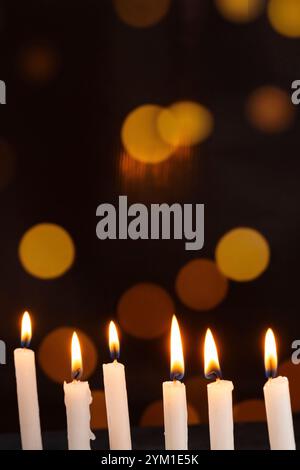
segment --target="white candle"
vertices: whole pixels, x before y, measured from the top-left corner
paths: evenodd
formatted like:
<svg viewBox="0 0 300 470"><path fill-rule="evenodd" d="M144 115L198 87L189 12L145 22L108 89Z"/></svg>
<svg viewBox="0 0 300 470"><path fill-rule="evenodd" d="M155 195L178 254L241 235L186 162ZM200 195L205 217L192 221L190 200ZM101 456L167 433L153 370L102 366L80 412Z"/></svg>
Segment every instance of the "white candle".
<svg viewBox="0 0 300 470"><path fill-rule="evenodd" d="M173 315L171 330L171 375L172 381L164 382L163 385L163 400L164 420L165 442L165 450L188 450L187 404L186 395L186 389L184 384L180 382L184 374L184 362L181 338L179 327L176 317Z"/></svg>
<svg viewBox="0 0 300 470"><path fill-rule="evenodd" d="M73 382L69 383L64 383L65 405L66 407L67 423L68 445L69 450L90 450L90 440L96 439L90 429L90 405L92 401L92 398L88 382L82 382L79 380L82 374L82 360L80 346L77 334L74 331L72 339L72 370Z"/></svg>
<svg viewBox="0 0 300 470"><path fill-rule="evenodd" d="M265 367L268 380L264 387L264 394L268 427L270 446L271 450L295 450L295 442L291 404L288 379L280 376L275 378L277 367L277 354L275 338L272 330L268 329L265 339Z"/></svg>
<svg viewBox="0 0 300 470"><path fill-rule="evenodd" d="M217 350L210 328L208 328L205 339L205 375L208 379L214 376L218 379L207 386L208 398L209 423L210 443L211 450L234 450L234 436L233 413L232 400L233 382L220 379L221 374Z"/></svg>
<svg viewBox="0 0 300 470"><path fill-rule="evenodd" d="M28 312L24 312L22 323L21 343L24 347L14 350L14 358L17 390L17 394L21 440L23 450L42 450L42 442L40 422L39 408L37 388L35 360L35 356L34 352L28 348L31 338L31 324Z"/></svg>
<svg viewBox="0 0 300 470"><path fill-rule="evenodd" d="M131 450L132 446L131 441L130 423L129 416L126 382L124 365L118 362L117 359L119 355L119 340L116 327L114 322L110 322L109 329L109 346L113 362L108 364L103 364L104 387L108 426L110 450Z"/></svg>

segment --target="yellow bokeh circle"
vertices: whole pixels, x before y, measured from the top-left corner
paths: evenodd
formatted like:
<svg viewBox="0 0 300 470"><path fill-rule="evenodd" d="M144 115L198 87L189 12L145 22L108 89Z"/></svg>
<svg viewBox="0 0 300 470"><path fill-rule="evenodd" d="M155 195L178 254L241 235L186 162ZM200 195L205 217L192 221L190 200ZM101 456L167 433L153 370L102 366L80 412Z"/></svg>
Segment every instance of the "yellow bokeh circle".
<svg viewBox="0 0 300 470"><path fill-rule="evenodd" d="M73 264L75 256L75 249L73 241L71 237L65 229L53 223L41 223L30 228L23 236L19 245L19 258L24 269L30 274L41 279L51 279L56 278L64 274Z"/></svg>
<svg viewBox="0 0 300 470"><path fill-rule="evenodd" d="M244 23L249 22L255 19L263 10L264 4L264 0L215 0L216 6L219 12L228 20L234 22L240 23Z"/></svg>
<svg viewBox="0 0 300 470"><path fill-rule="evenodd" d="M70 327L60 327L50 332L43 340L38 351L38 357L39 365L47 376L54 381L60 383L71 380L71 342L74 329ZM88 378L95 370L97 363L97 351L91 339L83 332L76 328L80 344L82 354L83 366L83 380Z"/></svg>
<svg viewBox="0 0 300 470"><path fill-rule="evenodd" d="M284 36L291 38L296 38L300 37L300 0L270 0L268 7L268 14L269 20L271 24L275 31Z"/></svg>
<svg viewBox="0 0 300 470"><path fill-rule="evenodd" d="M158 116L157 123L159 133L162 139L173 147L182 146L190 146L198 144L206 140L212 133L214 125L214 121L212 113L205 107L199 103L191 101L181 101L173 104L167 108L163 109Z"/></svg>
<svg viewBox="0 0 300 470"><path fill-rule="evenodd" d="M122 142L127 153L133 158L144 163L154 164L162 162L171 156L174 149L173 149L171 145L163 140L159 134L157 126L158 117L163 108L157 105L149 104L138 107L131 112L130 112L126 118L122 127L121 134Z"/></svg>
<svg viewBox="0 0 300 470"><path fill-rule="evenodd" d="M168 12L171 4L171 0L113 0L114 7L117 14L122 21L127 24L134 27L140 28L144 28L152 26L156 24L163 19Z"/></svg>
<svg viewBox="0 0 300 470"><path fill-rule="evenodd" d="M241 282L246 281L250 281L261 275L266 269L269 263L270 257L270 249L267 241L261 233L251 228L242 227L236 228L230 231L223 236L218 243L216 249L216 262L221 272L230 279Z"/></svg>
<svg viewBox="0 0 300 470"><path fill-rule="evenodd" d="M291 101L290 95L283 89L271 85L267 85L258 88L251 93L248 98L246 104L246 114L248 119L252 125L261 131L267 133L272 133L283 132L291 126L295 117L295 108Z"/></svg>

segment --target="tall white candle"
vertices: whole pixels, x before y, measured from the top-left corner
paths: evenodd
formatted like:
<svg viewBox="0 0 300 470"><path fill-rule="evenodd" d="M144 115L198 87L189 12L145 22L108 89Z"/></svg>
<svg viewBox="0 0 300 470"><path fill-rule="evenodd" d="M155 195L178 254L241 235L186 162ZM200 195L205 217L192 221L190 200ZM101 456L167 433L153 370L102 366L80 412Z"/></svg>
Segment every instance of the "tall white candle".
<svg viewBox="0 0 300 470"><path fill-rule="evenodd" d="M288 379L280 376L275 378L277 369L277 354L275 338L272 330L268 329L265 339L265 367L268 380L264 387L264 394L268 427L270 446L271 450L296 450L293 423Z"/></svg>
<svg viewBox="0 0 300 470"><path fill-rule="evenodd" d="M129 416L126 382L124 365L117 361L120 349L117 330L114 322L110 322L109 329L109 346L113 362L108 364L103 364L103 370L105 397L107 415L110 450L131 450L132 446L131 441L130 423Z"/></svg>
<svg viewBox="0 0 300 470"><path fill-rule="evenodd" d="M207 385L208 399L209 425L210 439L210 446L211 450L234 450L234 434L233 415L232 398L233 384L231 381L221 380L221 374L217 350L210 328L206 332L204 353L205 361L205 377L210 378L215 376L217 380Z"/></svg>
<svg viewBox="0 0 300 470"><path fill-rule="evenodd" d="M164 417L165 447L166 450L188 450L188 425L186 391L185 385L179 381L184 377L184 362L181 338L179 327L176 317L173 315L171 330L171 377L172 381L163 382L163 403Z"/></svg>
<svg viewBox="0 0 300 470"><path fill-rule="evenodd" d="M42 450L42 442L40 422L39 408L37 386L36 376L35 357L34 351L28 349L31 338L31 322L28 312L25 312L22 319L22 324L21 343L23 347L19 348L14 351L14 358L16 379L19 416L22 450Z"/></svg>
<svg viewBox="0 0 300 470"><path fill-rule="evenodd" d="M92 398L88 382L81 382L80 378L82 374L82 361L80 345L77 334L74 331L72 339L72 373L73 381L70 383L64 383L65 404L66 408L67 422L68 446L69 450L90 450L90 440L96 439L91 431L90 426L90 405L92 401Z"/></svg>

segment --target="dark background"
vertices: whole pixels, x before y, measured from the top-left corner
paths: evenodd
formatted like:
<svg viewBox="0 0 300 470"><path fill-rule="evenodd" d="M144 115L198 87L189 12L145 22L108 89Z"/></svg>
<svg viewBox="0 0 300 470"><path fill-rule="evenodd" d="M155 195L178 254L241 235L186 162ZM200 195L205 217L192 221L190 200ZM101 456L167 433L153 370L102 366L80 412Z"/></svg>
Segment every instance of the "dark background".
<svg viewBox="0 0 300 470"><path fill-rule="evenodd" d="M291 355L291 342L300 336L299 311L299 270L300 262L298 205L300 200L299 119L285 132L271 136L257 131L245 119L244 108L246 96L257 86L272 84L290 91L291 82L300 77L299 40L289 40L278 35L271 27L264 14L250 24L238 25L226 21L216 10L212 1L174 0L167 16L152 28L136 29L122 23L109 0L70 1L66 0L0 1L0 77L7 84L7 105L0 108L0 136L10 143L16 157L15 179L0 194L1 231L0 238L0 336L8 346L7 366L0 366L1 432L18 430L18 422L12 351L19 344L19 316L26 307L33 313L36 325L32 346L36 351L46 334L60 326L79 327L87 333L99 350L99 365L89 381L93 389L102 388L101 363L108 360L106 329L108 320L115 316L117 303L124 291L138 282L154 282L165 288L174 300L184 336L189 338L186 354L186 378L202 374L203 366L199 358L200 342L208 325L216 331L221 346L223 375L235 382L235 402L253 398L261 399L264 380L262 341L264 329L271 324L279 335L281 361ZM209 107L215 116L215 129L211 138L195 148L187 166L174 162L167 178L146 177L141 183L127 182L120 170L120 127L129 111L144 103L168 104L183 99L198 101ZM247 283L230 283L230 291L224 302L208 313L192 312L181 303L175 294L174 283L178 270L193 257L214 257L215 246L222 235L235 226L249 226L257 229L265 236L271 246L271 262L267 271L255 281ZM182 241L98 241L95 234L97 205L103 202L116 202L119 194L127 194L131 202L180 202L205 203L205 248L199 253L185 251ZM122 359L127 367L128 390L132 422L138 424L144 409L151 402L161 398L161 382L169 377L169 362L166 336L150 341L138 339L122 332ZM25 231L33 225L46 220L64 226L72 236L76 247L76 263L64 276L52 281L43 281L26 274L18 259L18 244ZM32 44L50 45L58 53L58 71L51 80L36 82L23 78L19 58L23 48ZM48 379L38 366L39 394L43 429L64 429L65 421L62 387Z"/></svg>

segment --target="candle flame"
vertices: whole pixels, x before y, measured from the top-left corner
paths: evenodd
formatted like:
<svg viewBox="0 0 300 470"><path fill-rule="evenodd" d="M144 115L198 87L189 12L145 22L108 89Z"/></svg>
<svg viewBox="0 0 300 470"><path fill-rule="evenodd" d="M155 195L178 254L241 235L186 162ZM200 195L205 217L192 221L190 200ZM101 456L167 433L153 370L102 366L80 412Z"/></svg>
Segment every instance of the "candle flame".
<svg viewBox="0 0 300 470"><path fill-rule="evenodd" d="M117 360L119 357L120 350L120 346L118 334L117 329L115 324L112 320L109 325L109 347L112 360Z"/></svg>
<svg viewBox="0 0 300 470"><path fill-rule="evenodd" d="M72 372L72 376L73 380L80 380L80 379L82 375L82 357L80 345L78 337L76 332L74 331L72 338L71 352Z"/></svg>
<svg viewBox="0 0 300 470"><path fill-rule="evenodd" d="M267 378L273 378L276 376L277 370L277 353L276 342L274 334L271 328L269 328L266 333L265 338L265 348L264 359L266 375Z"/></svg>
<svg viewBox="0 0 300 470"><path fill-rule="evenodd" d="M221 372L218 355L217 348L211 331L208 327L205 338L204 353L204 369L206 379L217 378L221 378Z"/></svg>
<svg viewBox="0 0 300 470"><path fill-rule="evenodd" d="M184 375L184 363L182 343L180 331L179 326L177 319L175 315L173 315L171 327L171 380L181 380Z"/></svg>
<svg viewBox="0 0 300 470"><path fill-rule="evenodd" d="M22 318L21 333L21 345L24 349L25 348L29 347L32 335L32 330L31 321L29 313L25 311Z"/></svg>

